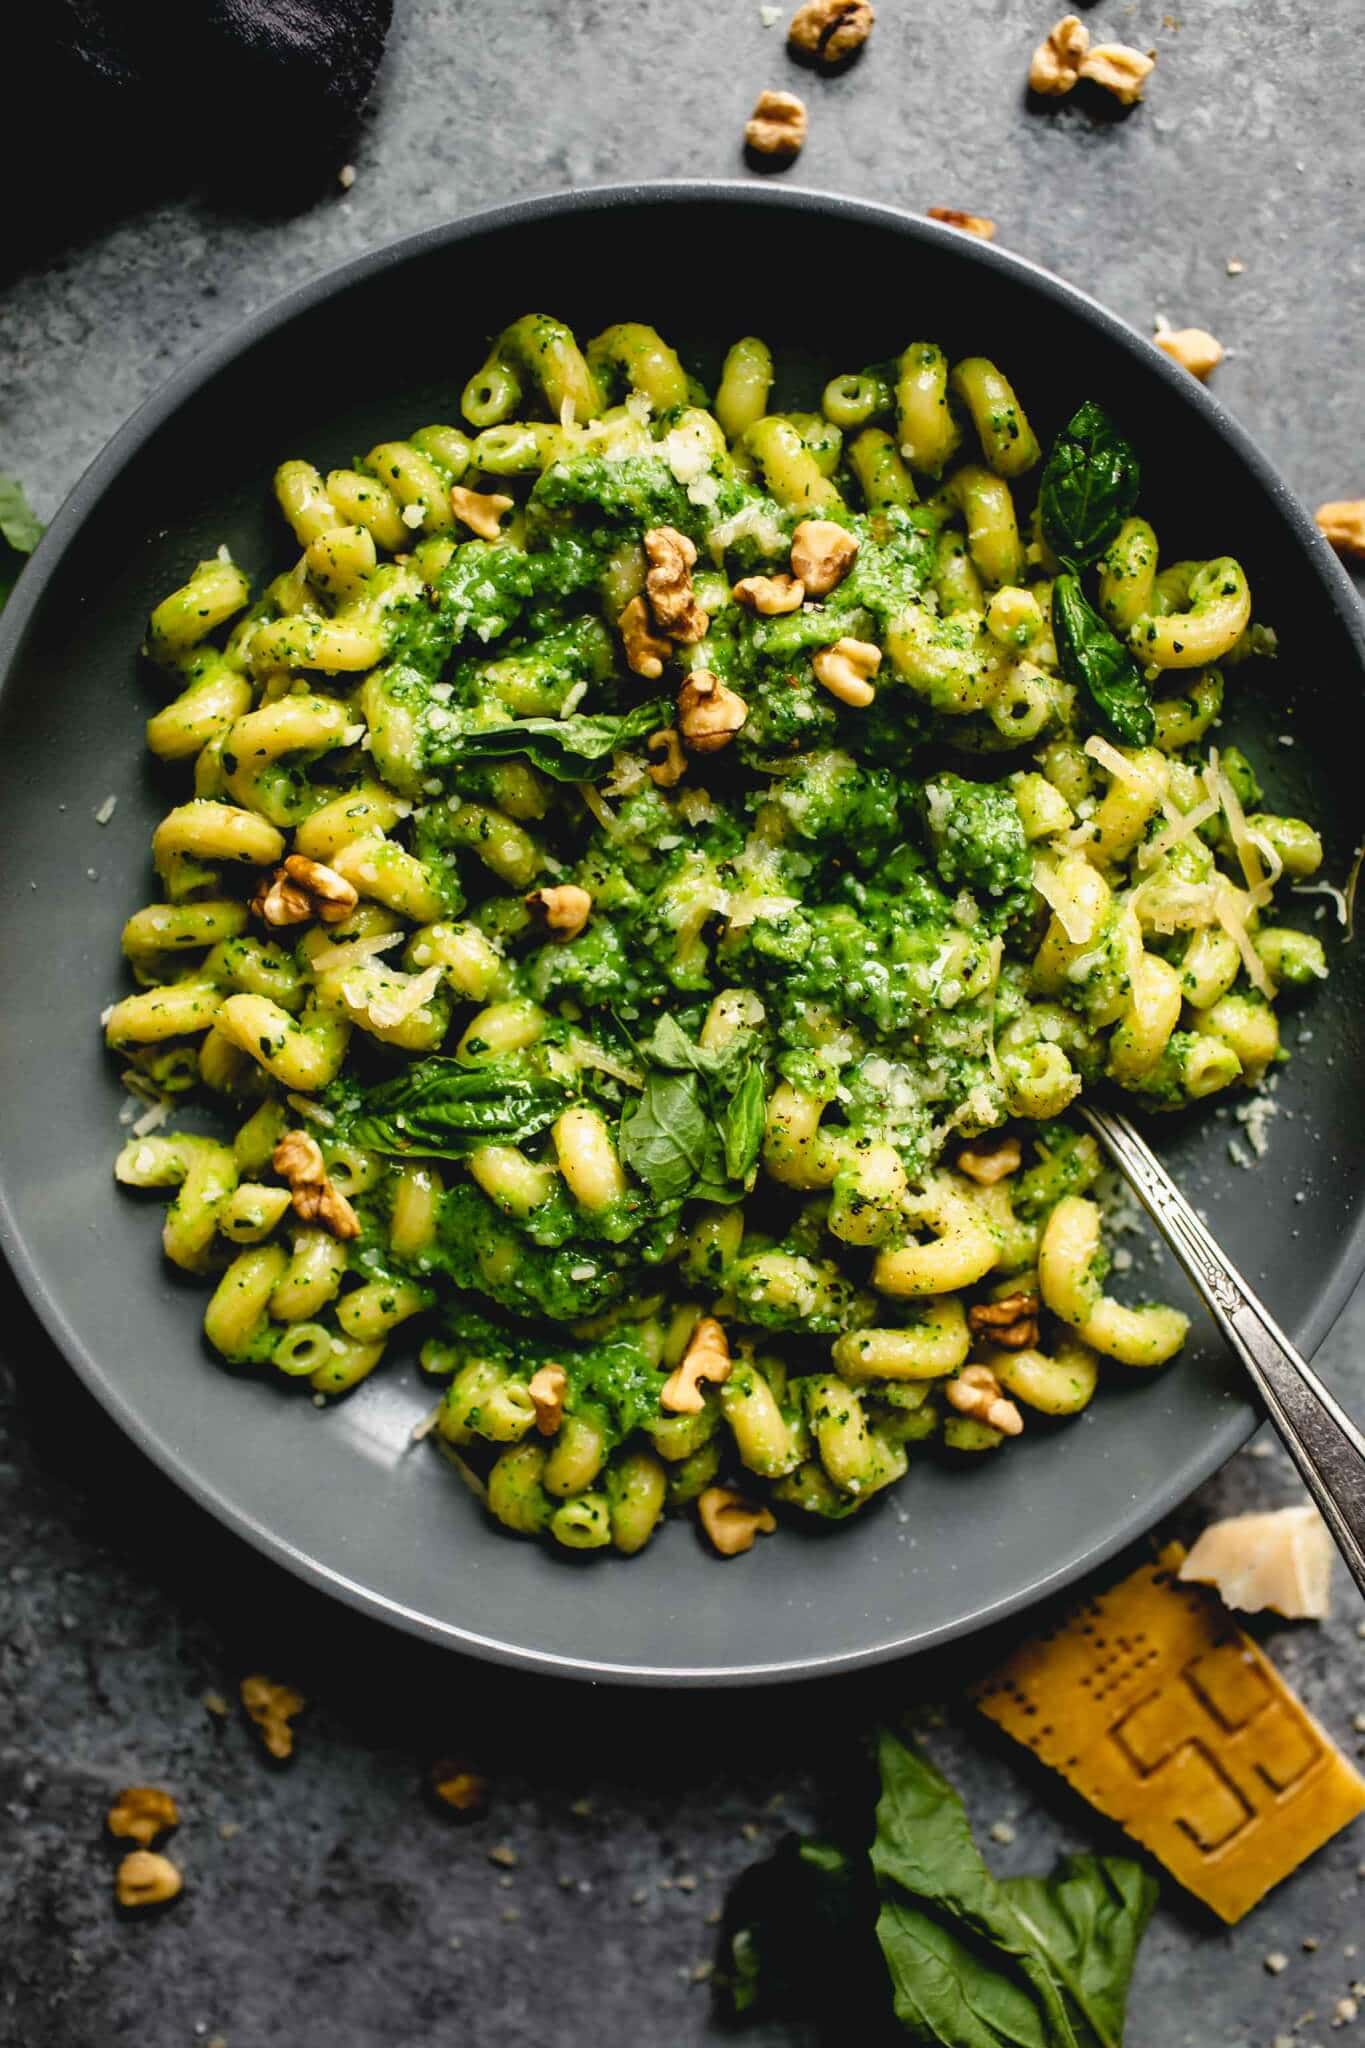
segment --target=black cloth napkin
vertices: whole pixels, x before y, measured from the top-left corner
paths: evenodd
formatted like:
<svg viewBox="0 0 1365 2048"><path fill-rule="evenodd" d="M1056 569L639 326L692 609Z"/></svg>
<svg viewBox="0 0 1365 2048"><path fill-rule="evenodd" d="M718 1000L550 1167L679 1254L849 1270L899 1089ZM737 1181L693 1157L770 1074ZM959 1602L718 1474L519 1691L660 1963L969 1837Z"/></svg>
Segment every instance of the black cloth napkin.
<svg viewBox="0 0 1365 2048"><path fill-rule="evenodd" d="M14 256L57 218L67 230L97 223L129 200L196 187L254 209L291 210L333 178L346 157L379 69L394 0L10 0L0 34L0 72L5 79L6 127L27 131L29 166L21 203L8 206L4 240Z"/></svg>

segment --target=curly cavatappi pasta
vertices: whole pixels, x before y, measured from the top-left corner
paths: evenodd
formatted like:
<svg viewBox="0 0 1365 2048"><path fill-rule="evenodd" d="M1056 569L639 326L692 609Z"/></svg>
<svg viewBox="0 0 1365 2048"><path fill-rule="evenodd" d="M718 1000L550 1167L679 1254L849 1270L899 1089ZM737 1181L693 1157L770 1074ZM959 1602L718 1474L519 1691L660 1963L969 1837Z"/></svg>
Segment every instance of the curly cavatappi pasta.
<svg viewBox="0 0 1365 2048"><path fill-rule="evenodd" d="M1020 399L995 363L914 341L896 359L833 377L819 402L782 408L770 349L746 336L725 355L713 396L652 328L620 322L581 347L562 322L529 314L500 334L461 396L462 425L427 424L327 472L292 458L274 481L298 554L256 597L224 550L153 611L144 651L171 689L146 729L153 752L190 770L185 796L153 834L156 897L123 930L134 990L105 1013L106 1036L139 1092L170 1103L196 1090L236 1122L232 1137L150 1128L119 1153L117 1179L167 1197L165 1255L212 1286L204 1328L220 1355L339 1396L370 1374L403 1324L443 1389L433 1432L506 1527L578 1549L640 1550L667 1513L694 1506L722 1555L748 1548L780 1510L840 1519L903 1475L916 1445L977 1454L1082 1409L1106 1360L1150 1368L1180 1348L1185 1316L1106 1294L1096 1145L1063 1119L1083 1088L1107 1082L1160 1109L1261 1080L1283 1055L1273 1003L1326 974L1318 939L1272 920L1276 884L1312 875L1322 850L1310 824L1266 810L1251 763L1216 736L1235 662L1269 644L1235 560L1161 562L1156 532L1136 510L1136 461L1096 406L1082 407L1047 466ZM1114 503L1067 489L1101 439Z"/></svg>

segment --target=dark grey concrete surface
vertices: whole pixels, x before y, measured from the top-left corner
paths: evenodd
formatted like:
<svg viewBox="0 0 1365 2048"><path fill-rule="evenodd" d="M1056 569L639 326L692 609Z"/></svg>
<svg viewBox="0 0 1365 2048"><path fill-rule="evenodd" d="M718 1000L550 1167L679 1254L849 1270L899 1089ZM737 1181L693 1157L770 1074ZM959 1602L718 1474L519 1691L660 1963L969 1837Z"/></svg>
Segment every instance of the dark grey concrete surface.
<svg viewBox="0 0 1365 2048"><path fill-rule="evenodd" d="M949 1660L793 1692L687 1698L591 1692L490 1672L385 1633L285 1579L212 1525L131 1451L75 1382L5 1282L0 1547L0 2035L1 2048L177 2048L221 2038L237 2048L692 2044L720 2039L704 1979L726 1882L789 1824L818 1816L844 1797L843 1758L878 1716L927 1699L947 1709L932 1742L984 1828L1007 1819L1016 1839L991 1853L1005 1870L1044 1867L1058 1848L1106 1844L1106 1830L1056 1782L1028 1769L955 1703L960 1670ZM835 81L795 74L755 1L402 0L379 90L354 153L356 181L295 216L265 221L177 192L51 245L0 303L0 468L20 473L46 515L119 422L181 361L287 285L398 232L519 193L613 178L740 173L740 126L761 85L792 85L809 100L812 137L794 179L913 206L956 205L995 215L1003 243L1054 267L1148 331L1155 314L1214 329L1231 351L1216 385L1308 501L1361 494L1360 22L1355 1L1105 0L1087 15L1094 31L1160 51L1145 105L1117 120L1077 101L1038 111L1022 91L1029 52L1053 9L1021 0L886 0L865 60ZM1334 1842L1235 1932L1219 1929L1169 1887L1141 1959L1128 2038L1139 2048L1258 2048L1329 2041L1334 2004L1365 1971L1365 1832ZM167 1785L181 1801L184 1898L159 1919L116 1914L102 1816L114 1792L134 1780ZM1261 1631L1311 1707L1349 1748L1365 1749L1365 1651L1358 1602L1343 1582L1331 1625ZM257 1668L291 1679L311 1698L292 1763L272 1767L236 1711L221 1719L202 1703ZM1177 1520L1183 1532L1219 1511L1295 1498L1292 1468L1277 1450L1237 1459ZM487 1815L461 1823L424 1795L428 1763L442 1753L477 1759L492 1781ZM1323 1351L1330 1374L1358 1409L1365 1404L1365 1298L1359 1295ZM801 2040L798 2029L755 2033L758 2048ZM224 151L251 148L249 121L224 138Z"/></svg>

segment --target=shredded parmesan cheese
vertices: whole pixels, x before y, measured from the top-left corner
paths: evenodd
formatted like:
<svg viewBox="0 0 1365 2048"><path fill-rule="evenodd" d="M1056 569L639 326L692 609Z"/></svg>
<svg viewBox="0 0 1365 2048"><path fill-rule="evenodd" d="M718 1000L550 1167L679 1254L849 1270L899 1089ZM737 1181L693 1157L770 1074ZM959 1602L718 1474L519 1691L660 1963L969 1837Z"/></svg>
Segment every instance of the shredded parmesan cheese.
<svg viewBox="0 0 1365 2048"><path fill-rule="evenodd" d="M364 1011L374 1025L382 1029L391 1029L403 1023L430 1000L440 986L444 970L438 963L414 976L394 976L394 992L369 994L361 988L342 985L346 1000L356 1009Z"/></svg>
<svg viewBox="0 0 1365 2048"><path fill-rule="evenodd" d="M1099 735L1093 735L1085 743L1084 752L1103 766L1113 777L1147 794L1157 794L1156 786L1150 774L1131 761Z"/></svg>
<svg viewBox="0 0 1365 2048"><path fill-rule="evenodd" d="M1165 830L1138 850L1138 864L1144 868L1152 865L1175 847L1196 834L1201 826L1217 813L1221 807L1219 797L1211 794L1183 815L1175 811L1167 804L1162 804L1170 821Z"/></svg>
<svg viewBox="0 0 1365 2048"><path fill-rule="evenodd" d="M1072 945L1086 944L1095 937L1103 917L1103 901L1083 903L1061 883L1057 872L1036 861L1033 870L1033 886L1053 911Z"/></svg>
<svg viewBox="0 0 1365 2048"><path fill-rule="evenodd" d="M1227 819L1229 831L1254 907L1261 907L1270 900L1270 888L1261 864L1259 838L1249 830L1239 798L1220 766L1217 749L1211 749L1203 780L1209 793L1217 797Z"/></svg>
<svg viewBox="0 0 1365 2048"><path fill-rule="evenodd" d="M1318 895L1326 897L1333 903L1339 924L1348 929L1350 925L1349 906L1346 893L1325 879L1312 882L1300 883L1292 885L1292 893L1298 895Z"/></svg>
<svg viewBox="0 0 1365 2048"><path fill-rule="evenodd" d="M439 1402L412 1428L409 1440L414 1443L422 1441L436 1425L442 1412L443 1402Z"/></svg>
<svg viewBox="0 0 1365 2048"><path fill-rule="evenodd" d="M115 812L118 800L117 795L110 793L94 813L94 821L101 826L107 825L111 820Z"/></svg>
<svg viewBox="0 0 1365 2048"><path fill-rule="evenodd" d="M170 1115L170 1104L164 1100L158 1100L150 1105L136 1120L131 1126L132 1134L138 1138L144 1137L165 1123Z"/></svg>
<svg viewBox="0 0 1365 2048"><path fill-rule="evenodd" d="M398 932L365 936L348 942L321 946L313 956L311 963L315 976L360 965L402 943L405 934Z"/></svg>
<svg viewBox="0 0 1365 2048"><path fill-rule="evenodd" d="M608 837L619 842L623 835L619 822L615 814L605 802L592 783L580 782L575 787L593 818Z"/></svg>
<svg viewBox="0 0 1365 2048"><path fill-rule="evenodd" d="M1214 909L1216 920L1236 944L1249 980L1269 1000L1274 992L1265 968L1249 936L1238 898L1240 893L1226 883L1215 886Z"/></svg>

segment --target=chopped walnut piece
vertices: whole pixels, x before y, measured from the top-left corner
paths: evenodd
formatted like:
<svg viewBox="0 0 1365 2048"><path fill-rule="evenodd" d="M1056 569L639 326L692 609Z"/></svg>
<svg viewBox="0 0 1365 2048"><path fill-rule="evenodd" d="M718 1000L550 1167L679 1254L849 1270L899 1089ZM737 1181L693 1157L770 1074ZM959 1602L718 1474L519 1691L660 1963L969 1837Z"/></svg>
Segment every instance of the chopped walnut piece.
<svg viewBox="0 0 1365 2048"><path fill-rule="evenodd" d="M1365 557L1365 498L1352 501L1330 501L1319 506L1314 514L1316 523L1330 544L1345 556Z"/></svg>
<svg viewBox="0 0 1365 2048"><path fill-rule="evenodd" d="M501 530L500 523L501 515L511 509L515 501L511 497L498 493L480 493L456 484L450 491L450 503L455 516L478 537L487 541L498 540Z"/></svg>
<svg viewBox="0 0 1365 2048"><path fill-rule="evenodd" d="M730 742L746 721L748 710L745 700L729 688L710 670L698 669L690 673L677 696L678 728L685 745L693 752L707 753L716 751Z"/></svg>
<svg viewBox="0 0 1365 2048"><path fill-rule="evenodd" d="M643 537L643 547L651 565L646 575L646 593L656 626L674 641L691 645L702 638L709 626L709 617L695 600L690 573L697 559L697 548L690 538L668 525L648 530Z"/></svg>
<svg viewBox="0 0 1365 2048"><path fill-rule="evenodd" d="M857 555L859 543L855 535L832 520L805 520L798 524L792 536L791 555L791 572L801 583L808 598L820 598L829 594L847 575Z"/></svg>
<svg viewBox="0 0 1365 2048"><path fill-rule="evenodd" d="M704 1405L702 1383L723 1384L731 1374L732 1362L728 1342L721 1324L714 1317L704 1316L698 1320L679 1365L666 1381L660 1393L660 1407L674 1414L700 1414Z"/></svg>
<svg viewBox="0 0 1365 2048"><path fill-rule="evenodd" d="M1094 46L1084 57L1079 68L1079 77L1095 84L1109 92L1124 105L1131 105L1142 99L1142 86L1155 65L1155 58L1126 45L1115 43Z"/></svg>
<svg viewBox="0 0 1365 2048"><path fill-rule="evenodd" d="M812 668L820 684L840 701L853 708L866 708L875 698L875 687L870 679L877 674L882 658L881 650L875 644L844 637L831 646L817 650L812 656Z"/></svg>
<svg viewBox="0 0 1365 2048"><path fill-rule="evenodd" d="M980 1185L992 1185L1018 1171L1022 1162L1022 1153L1019 1141L1014 1135L999 1134L970 1143L959 1152L956 1163L959 1170Z"/></svg>
<svg viewBox="0 0 1365 2048"><path fill-rule="evenodd" d="M290 854L261 886L251 900L251 911L268 926L285 927L317 920L329 925L343 922L358 907L358 893L353 885L329 866L298 854Z"/></svg>
<svg viewBox="0 0 1365 2048"><path fill-rule="evenodd" d="M240 1697L247 1714L260 1730L265 1748L273 1757L286 1760L293 1752L293 1732L290 1722L307 1705L304 1695L261 1674L253 1674L241 1680Z"/></svg>
<svg viewBox="0 0 1365 2048"><path fill-rule="evenodd" d="M788 40L796 50L820 63L832 66L849 57L867 41L875 21L875 13L868 0L805 0L792 17L788 30Z"/></svg>
<svg viewBox="0 0 1365 2048"><path fill-rule="evenodd" d="M1090 33L1077 15L1070 14L1058 21L1045 39L1034 51L1028 74L1028 86L1037 93L1050 96L1059 96L1072 90L1080 74L1080 67L1090 47Z"/></svg>
<svg viewBox="0 0 1365 2048"><path fill-rule="evenodd" d="M168 1903L183 1889L183 1878L177 1866L166 1856L143 1849L128 1853L119 1864L115 1876L115 1891L118 1904L126 1908L137 1908Z"/></svg>
<svg viewBox="0 0 1365 2048"><path fill-rule="evenodd" d="M737 601L758 613L769 617L798 611L805 599L805 588L801 581L785 573L773 576L755 575L742 578L733 585L732 594Z"/></svg>
<svg viewBox="0 0 1365 2048"><path fill-rule="evenodd" d="M591 893L577 884L561 884L531 891L524 899L527 905L540 919L549 933L558 940L567 941L576 938L586 926L592 906Z"/></svg>
<svg viewBox="0 0 1365 2048"><path fill-rule="evenodd" d="M671 642L653 633L648 604L642 594L629 601L620 614L617 623L625 648L627 663L634 673L651 680L657 680L662 674L664 663L673 652Z"/></svg>
<svg viewBox="0 0 1365 2048"><path fill-rule="evenodd" d="M272 1156L273 1169L290 1184L292 1207L304 1221L317 1222L342 1240L360 1236L360 1225L354 1210L345 1196L336 1189L327 1173L322 1153L316 1141L306 1132L296 1129L285 1133L275 1146Z"/></svg>
<svg viewBox="0 0 1365 2048"><path fill-rule="evenodd" d="M698 1513L703 1527L714 1548L720 1555L728 1557L744 1553L752 1549L756 1535L772 1533L776 1527L776 1519L770 1510L752 1503L734 1489L716 1486L704 1489L698 1499Z"/></svg>
<svg viewBox="0 0 1365 2048"><path fill-rule="evenodd" d="M985 213L964 213L961 207L924 207L930 221L943 221L944 227L960 227L965 236L976 236L980 242L995 242L995 222Z"/></svg>
<svg viewBox="0 0 1365 2048"><path fill-rule="evenodd" d="M541 1435L551 1436L558 1430L562 1418L567 1381L565 1369L557 1363L549 1362L538 1369L529 1381L528 1392L535 1411L535 1427Z"/></svg>
<svg viewBox="0 0 1365 2048"><path fill-rule="evenodd" d="M1163 325L1154 336L1155 345L1196 378L1203 381L1223 359L1224 349L1217 339L1206 331L1195 328L1175 330Z"/></svg>
<svg viewBox="0 0 1365 2048"><path fill-rule="evenodd" d="M687 761L678 732L675 727L666 727L650 735L646 742L647 752L658 757L647 765L647 773L656 786L664 788L672 787L686 774Z"/></svg>
<svg viewBox="0 0 1365 2048"><path fill-rule="evenodd" d="M179 1825L178 1806L171 1795L157 1788L148 1786L132 1786L121 1792L106 1816L108 1830L117 1837L132 1839L147 1849L160 1833Z"/></svg>
<svg viewBox="0 0 1365 2048"><path fill-rule="evenodd" d="M794 159L805 143L808 123L806 106L798 96L784 91L764 90L759 96L745 130L745 143L755 154L778 159Z"/></svg>
<svg viewBox="0 0 1365 2048"><path fill-rule="evenodd" d="M996 224L993 219L950 207L930 207L925 210L928 217L983 239L992 240L996 233Z"/></svg>
<svg viewBox="0 0 1365 2048"><path fill-rule="evenodd" d="M457 1812L465 1813L479 1811L486 1803L488 1787L487 1780L482 1774L455 1760L441 1759L431 1766L431 1785L436 1797Z"/></svg>
<svg viewBox="0 0 1365 2048"><path fill-rule="evenodd" d="M981 1365L969 1365L946 1384L945 1392L950 1405L960 1413L978 1420L1008 1436L1022 1434L1023 1424L1017 1405L1003 1396L998 1380L989 1368Z"/></svg>
<svg viewBox="0 0 1365 2048"><path fill-rule="evenodd" d="M1037 1345L1039 1334L1038 1316L1040 1304L1038 1294L1020 1291L1005 1298L975 1305L968 1309L968 1324L972 1333L1003 1349L1018 1350Z"/></svg>

